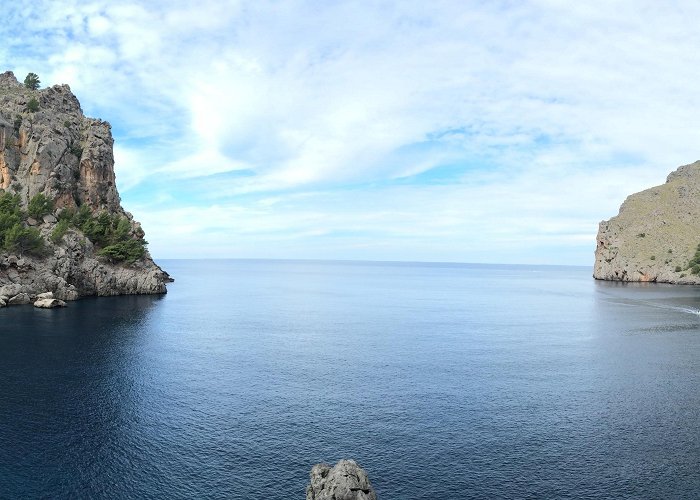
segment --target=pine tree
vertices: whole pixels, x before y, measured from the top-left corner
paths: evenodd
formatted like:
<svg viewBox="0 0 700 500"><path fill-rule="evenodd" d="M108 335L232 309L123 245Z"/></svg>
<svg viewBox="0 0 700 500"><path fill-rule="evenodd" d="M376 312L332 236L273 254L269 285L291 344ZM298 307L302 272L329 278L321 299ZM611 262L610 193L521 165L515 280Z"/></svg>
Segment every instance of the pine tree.
<svg viewBox="0 0 700 500"><path fill-rule="evenodd" d="M24 80L25 87L31 90L37 90L39 87L41 82L37 74L31 72L27 74Z"/></svg>

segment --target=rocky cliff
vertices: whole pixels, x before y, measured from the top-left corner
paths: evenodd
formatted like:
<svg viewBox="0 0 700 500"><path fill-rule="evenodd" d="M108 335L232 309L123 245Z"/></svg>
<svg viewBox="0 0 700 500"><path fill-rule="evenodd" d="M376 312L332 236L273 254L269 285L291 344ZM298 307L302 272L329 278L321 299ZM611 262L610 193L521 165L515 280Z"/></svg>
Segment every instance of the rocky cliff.
<svg viewBox="0 0 700 500"><path fill-rule="evenodd" d="M80 104L66 84L33 91L19 83L11 71L0 74L0 195L7 206L17 203L17 211L0 213L0 291L0 299L23 293L33 296L50 291L58 299L69 300L88 295L148 294L165 293L169 276L155 264L145 249L144 231L131 215L122 208L115 182L112 134L109 122L83 116ZM27 210L36 201L46 201L47 212L38 217L29 216ZM41 235L40 249L29 250L21 235L28 238Z"/></svg>
<svg viewBox="0 0 700 500"><path fill-rule="evenodd" d="M700 239L700 161L680 167L669 175L665 184L629 196L623 203L617 216L600 223L595 254L594 278L604 280L678 283L687 284L700 284L700 268L694 265Z"/></svg>

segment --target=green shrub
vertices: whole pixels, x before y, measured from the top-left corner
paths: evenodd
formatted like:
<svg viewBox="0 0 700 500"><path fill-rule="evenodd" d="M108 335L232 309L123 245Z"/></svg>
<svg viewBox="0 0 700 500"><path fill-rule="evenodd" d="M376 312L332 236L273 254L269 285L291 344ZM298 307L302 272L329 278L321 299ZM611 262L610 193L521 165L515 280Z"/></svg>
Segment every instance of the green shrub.
<svg viewBox="0 0 700 500"><path fill-rule="evenodd" d="M693 274L698 274L698 272L693 272L692 269L696 266L700 267L700 245L698 245L698 247L694 255L687 264L686 269L690 269Z"/></svg>
<svg viewBox="0 0 700 500"><path fill-rule="evenodd" d="M675 268L675 272L681 272L682 270L683 269L679 266L676 266Z"/></svg>
<svg viewBox="0 0 700 500"><path fill-rule="evenodd" d="M130 239L128 240L119 242L115 244L107 246L98 252L98 254L106 257L113 261L125 261L129 263L132 263L144 257L145 251L144 245L147 243L144 240Z"/></svg>
<svg viewBox="0 0 700 500"><path fill-rule="evenodd" d="M55 244L59 244L71 226L77 227L95 246L98 254L107 258L111 261L132 263L145 257L147 243L143 238L143 231L132 231L132 224L127 218L104 211L94 215L88 204L82 204L78 210L67 208L57 213L58 222L49 236L50 240ZM54 209L54 203L41 192L33 197L28 204L26 215L21 208L21 196L17 194L0 190L0 249L21 254L26 253L42 256L45 251L45 242L38 230L33 227L25 227L23 221L29 216L39 219Z"/></svg>
<svg viewBox="0 0 700 500"><path fill-rule="evenodd" d="M20 199L19 195L6 192L0 193L0 248L4 247L4 241L6 233L14 226L21 223L23 216L20 206Z"/></svg>
<svg viewBox="0 0 700 500"><path fill-rule="evenodd" d="M39 219L45 215L51 213L54 207L53 201L48 198L42 193L38 193L30 200L27 209L29 216L34 218Z"/></svg>
<svg viewBox="0 0 700 500"><path fill-rule="evenodd" d="M4 232L6 231L16 224L20 223L22 219L21 215L15 212L0 212L0 236L4 236Z"/></svg>
<svg viewBox="0 0 700 500"><path fill-rule="evenodd" d="M657 257L653 255L649 258L652 260L655 260L656 258Z"/></svg>
<svg viewBox="0 0 700 500"><path fill-rule="evenodd" d="M4 246L5 250L19 253L21 255L26 252L30 254L39 255L43 254L44 242L38 230L32 227L26 228L19 224L16 224L6 232L4 240Z"/></svg>
<svg viewBox="0 0 700 500"><path fill-rule="evenodd" d="M17 213L18 215L21 213L20 202L20 197L16 194L12 194L8 192L2 192L0 195L0 213Z"/></svg>
<svg viewBox="0 0 700 500"><path fill-rule="evenodd" d="M21 224L21 219L18 215L9 213L0 213L0 248L4 248L5 237L10 230L14 227Z"/></svg>
<svg viewBox="0 0 700 500"><path fill-rule="evenodd" d="M113 241L117 242L120 241L124 241L129 238L129 234L131 230L131 225L127 219L120 217L114 229L113 237Z"/></svg>
<svg viewBox="0 0 700 500"><path fill-rule="evenodd" d="M26 110L33 113L38 111L40 106L39 107L39 102L34 98L32 97L26 106Z"/></svg>
<svg viewBox="0 0 700 500"><path fill-rule="evenodd" d="M66 233L69 227L69 219L61 219L55 227L52 232L50 236L52 242L57 244L61 241L63 237Z"/></svg>
<svg viewBox="0 0 700 500"><path fill-rule="evenodd" d="M72 221L72 220L75 215L76 211L72 208L63 208L59 213L57 217L59 221L66 220L69 226Z"/></svg>
<svg viewBox="0 0 700 500"><path fill-rule="evenodd" d="M75 214L72 222L75 227L80 228L89 220L92 218L92 211L87 204L82 204L79 208Z"/></svg>
<svg viewBox="0 0 700 500"><path fill-rule="evenodd" d="M101 248L97 253L113 262L118 261L125 261L131 264L145 255L145 247L147 243L143 238L143 232L138 232L133 237L130 220L115 214L113 215L104 211L94 216L87 205L83 205L72 219L73 224L77 226L92 243Z"/></svg>
<svg viewBox="0 0 700 500"><path fill-rule="evenodd" d="M114 243L113 237L113 227L114 223L113 219L108 212L102 212L96 217L94 217L87 220L80 226L81 231L93 242L101 246L105 246Z"/></svg>

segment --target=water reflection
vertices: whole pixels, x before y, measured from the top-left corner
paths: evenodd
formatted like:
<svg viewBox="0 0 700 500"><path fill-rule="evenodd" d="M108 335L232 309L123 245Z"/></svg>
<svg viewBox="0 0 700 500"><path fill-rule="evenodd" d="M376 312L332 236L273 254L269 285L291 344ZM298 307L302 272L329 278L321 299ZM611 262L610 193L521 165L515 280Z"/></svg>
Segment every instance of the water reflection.
<svg viewBox="0 0 700 500"><path fill-rule="evenodd" d="M27 306L8 308L2 311L3 324L0 328L0 364L3 368L0 389L3 401L0 407L0 443L12 442L15 446L4 446L0 462L0 470L9 472L24 489L15 492L29 497L46 490L46 486L58 496L76 494L75 485L82 485L94 491L107 491L111 482L120 479L109 471L98 469L111 461L127 435L137 413L139 395L131 367L138 352L139 337L148 332L143 326L162 297L156 296L132 296L109 298L92 298L70 303L68 309L42 310ZM48 450L45 454L26 453L35 449ZM34 476L37 469L43 472L41 479ZM3 493L13 497L11 489ZM101 484L88 484L98 480Z"/></svg>

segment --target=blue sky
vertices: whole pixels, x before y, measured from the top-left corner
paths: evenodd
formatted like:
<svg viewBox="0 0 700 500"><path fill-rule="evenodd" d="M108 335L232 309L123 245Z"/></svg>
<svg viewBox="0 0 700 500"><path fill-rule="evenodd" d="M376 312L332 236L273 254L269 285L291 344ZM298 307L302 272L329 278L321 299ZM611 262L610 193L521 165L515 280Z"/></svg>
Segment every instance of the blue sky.
<svg viewBox="0 0 700 500"><path fill-rule="evenodd" d="M0 37L0 69L11 69L21 80L30 70L40 74L43 86L68 82L87 115L106 119L114 128L117 181L124 205L143 224L155 258L320 258L592 265L597 223L614 215L627 195L662 182L673 168L699 159L700 43L698 2L441 1L361 2L242 1L224 0L128 2L39 1L4 6Z"/></svg>

